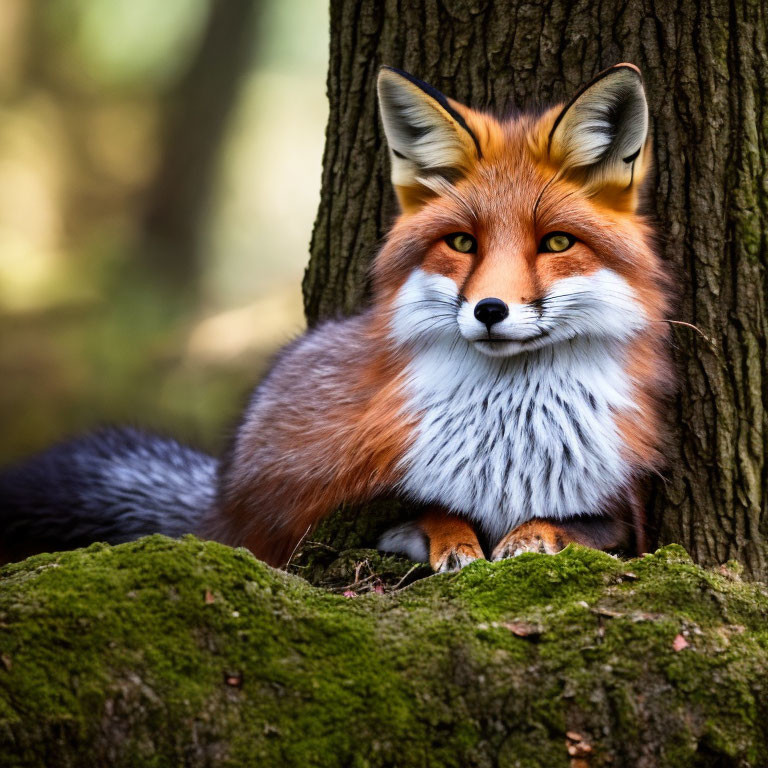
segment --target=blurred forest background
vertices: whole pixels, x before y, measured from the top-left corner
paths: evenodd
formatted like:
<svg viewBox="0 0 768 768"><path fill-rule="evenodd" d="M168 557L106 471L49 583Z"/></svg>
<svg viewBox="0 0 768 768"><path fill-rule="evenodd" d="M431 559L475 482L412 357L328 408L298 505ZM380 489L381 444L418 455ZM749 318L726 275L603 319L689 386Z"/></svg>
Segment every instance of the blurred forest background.
<svg viewBox="0 0 768 768"><path fill-rule="evenodd" d="M129 422L168 432L209 450L219 451L248 393L275 350L303 328L301 284L319 192L327 107L325 93L328 41L328 6L321 0L1 0L0 15L0 462L29 453L60 437L100 423Z"/></svg>

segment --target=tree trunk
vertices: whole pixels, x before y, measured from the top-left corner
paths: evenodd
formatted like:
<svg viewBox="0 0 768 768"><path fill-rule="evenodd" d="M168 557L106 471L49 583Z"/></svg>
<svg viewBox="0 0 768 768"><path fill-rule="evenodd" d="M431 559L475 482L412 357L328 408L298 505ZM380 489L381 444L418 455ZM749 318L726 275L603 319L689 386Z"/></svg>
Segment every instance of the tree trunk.
<svg viewBox="0 0 768 768"><path fill-rule="evenodd" d="M500 111L562 101L604 67L627 60L642 67L648 93L657 172L648 206L657 219L662 253L681 282L673 319L695 324L701 332L675 325L673 337L682 386L669 414L673 430L669 469L657 488L651 511L660 542L681 542L700 563L712 564L738 557L752 577L768 577L767 438L764 399L768 390L768 363L766 359L765 274L768 198L765 133L768 122L767 12L763 2L727 3L723 0L617 3L557 0L543 5L513 0L415 0L331 0L330 107L321 199L304 286L308 321L340 311L349 313L366 301L368 265L396 210L388 178L388 163L374 99L377 68L385 63L406 69L468 105Z"/></svg>

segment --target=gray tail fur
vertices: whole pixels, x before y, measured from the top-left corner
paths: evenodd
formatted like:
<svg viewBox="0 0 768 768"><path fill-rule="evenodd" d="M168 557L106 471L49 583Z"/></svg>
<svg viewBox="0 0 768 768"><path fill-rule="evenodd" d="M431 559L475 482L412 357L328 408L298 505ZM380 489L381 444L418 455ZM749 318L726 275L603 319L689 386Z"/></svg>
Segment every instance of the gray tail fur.
<svg viewBox="0 0 768 768"><path fill-rule="evenodd" d="M0 555L4 559L17 559L33 552L69 549L100 541L119 544L154 532L175 536L195 531L204 515L215 503L218 462L213 458L181 445L174 440L144 433L134 428L107 428L61 443L26 461L0 471Z"/></svg>

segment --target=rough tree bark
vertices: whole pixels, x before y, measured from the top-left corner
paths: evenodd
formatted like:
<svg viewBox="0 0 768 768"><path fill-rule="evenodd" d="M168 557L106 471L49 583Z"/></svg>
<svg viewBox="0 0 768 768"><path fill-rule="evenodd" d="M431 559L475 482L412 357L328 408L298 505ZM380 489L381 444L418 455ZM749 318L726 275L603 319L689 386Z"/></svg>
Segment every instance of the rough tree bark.
<svg viewBox="0 0 768 768"><path fill-rule="evenodd" d="M649 211L657 217L663 254L681 279L674 319L696 324L703 335L681 326L674 329L675 353L681 375L681 388L670 418L675 430L669 470L658 488L652 511L660 542L681 542L699 562L710 564L738 557L752 577L768 577L767 417L768 365L766 358L766 263L768 83L766 5L758 0L733 3L722 0L643 0L631 3L557 0L544 4L512 0L331 0L330 107L322 193L304 285L308 321L341 311L349 313L366 301L366 268L395 211L381 129L377 119L374 84L378 67L386 63L406 69L469 105L498 111L560 101L606 66L626 60L639 64L644 74L650 105L657 172Z"/></svg>

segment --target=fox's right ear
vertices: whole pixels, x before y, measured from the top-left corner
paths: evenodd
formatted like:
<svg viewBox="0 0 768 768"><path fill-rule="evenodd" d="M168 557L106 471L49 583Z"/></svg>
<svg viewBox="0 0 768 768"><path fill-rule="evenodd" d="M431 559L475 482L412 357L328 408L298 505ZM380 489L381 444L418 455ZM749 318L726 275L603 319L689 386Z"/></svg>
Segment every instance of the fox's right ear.
<svg viewBox="0 0 768 768"><path fill-rule="evenodd" d="M574 173L595 192L610 187L620 192L632 192L642 178L648 163L647 158L648 110L640 70L632 64L622 63L606 69L580 90L558 115L549 133L549 157L569 173Z"/></svg>
<svg viewBox="0 0 768 768"><path fill-rule="evenodd" d="M382 67L378 79L378 93L381 116L390 151L391 178L403 211L417 209L432 193L426 183L430 177L438 176L451 182L465 173L480 156L479 142L454 104L437 90L406 73L390 67Z"/></svg>

